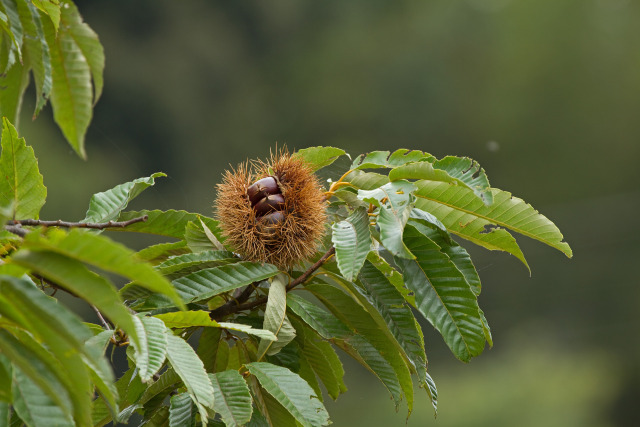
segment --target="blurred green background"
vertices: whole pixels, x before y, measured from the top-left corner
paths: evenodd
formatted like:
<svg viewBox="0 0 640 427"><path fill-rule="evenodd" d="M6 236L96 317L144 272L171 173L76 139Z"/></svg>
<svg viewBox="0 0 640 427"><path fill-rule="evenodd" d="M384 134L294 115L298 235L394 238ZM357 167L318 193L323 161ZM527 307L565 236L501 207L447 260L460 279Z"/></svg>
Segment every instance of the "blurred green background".
<svg viewBox="0 0 640 427"><path fill-rule="evenodd" d="M289 0L257 1L78 1L81 14L99 35L106 51L105 92L96 107L87 140L88 162L78 159L53 125L49 109L31 123L33 93L26 98L20 130L34 147L50 194L41 218L83 219L91 194L160 170L170 175L135 201L134 208L184 209L209 214L222 170L248 158L265 157L276 143L295 149L316 145L334 145L353 153L404 147L427 151L439 157L449 154L472 156L486 169L492 184L524 198L557 224L574 250L573 260L536 242L519 239L533 271L531 275L514 257L470 248L484 285L480 301L493 330L495 346L466 366L456 360L430 325L424 323L430 372L439 387L439 415L435 420L425 392L419 390L409 426L640 426L638 403L640 396L640 282L634 269L640 257L640 2L627 0L367 0L304 2ZM346 360L348 393L327 404L335 426L405 426L406 406L397 413L385 389L368 373Z"/></svg>

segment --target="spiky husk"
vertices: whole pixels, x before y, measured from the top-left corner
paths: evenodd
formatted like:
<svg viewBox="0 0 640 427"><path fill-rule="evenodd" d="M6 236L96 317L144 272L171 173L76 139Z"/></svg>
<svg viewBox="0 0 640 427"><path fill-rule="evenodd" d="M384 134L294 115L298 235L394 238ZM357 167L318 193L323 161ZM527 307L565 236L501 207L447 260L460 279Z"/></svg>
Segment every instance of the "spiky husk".
<svg viewBox="0 0 640 427"><path fill-rule="evenodd" d="M319 242L325 230L324 224L326 220L324 191L312 170L302 159L292 157L285 151L272 155L268 162L259 161L252 164L245 163L240 165L234 170L226 171L222 183L218 185L218 194L215 206L220 225L227 243L247 260L272 263L280 268L287 269L315 254ZM284 220L274 225L264 225L257 216L247 197L247 189L254 181L269 176L275 176L286 202L283 209Z"/></svg>

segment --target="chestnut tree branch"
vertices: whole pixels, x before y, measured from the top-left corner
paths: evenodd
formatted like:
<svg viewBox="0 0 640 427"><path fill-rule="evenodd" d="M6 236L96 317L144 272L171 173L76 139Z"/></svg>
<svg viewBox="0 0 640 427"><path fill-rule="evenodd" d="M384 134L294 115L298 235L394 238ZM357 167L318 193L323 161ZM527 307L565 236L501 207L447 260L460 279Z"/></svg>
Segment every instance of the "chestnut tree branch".
<svg viewBox="0 0 640 427"><path fill-rule="evenodd" d="M144 214L144 216L133 218L129 220L120 222L110 221L103 223L75 222L69 222L60 220L54 221L49 221L32 219L14 220L9 220L6 225L5 228L15 225L26 226L39 226L52 227L75 228L104 229L109 228L123 228L135 223L148 221L148 216Z"/></svg>
<svg viewBox="0 0 640 427"><path fill-rule="evenodd" d="M247 301L253 292L257 283L253 283L246 288L236 297L227 302L223 305L211 311L210 316L212 320L218 321L229 315L239 311L248 310L267 303L268 296L263 296L247 303ZM288 293L297 286L303 283L335 253L335 248L332 247L315 263L311 266L300 276L287 285L286 289Z"/></svg>

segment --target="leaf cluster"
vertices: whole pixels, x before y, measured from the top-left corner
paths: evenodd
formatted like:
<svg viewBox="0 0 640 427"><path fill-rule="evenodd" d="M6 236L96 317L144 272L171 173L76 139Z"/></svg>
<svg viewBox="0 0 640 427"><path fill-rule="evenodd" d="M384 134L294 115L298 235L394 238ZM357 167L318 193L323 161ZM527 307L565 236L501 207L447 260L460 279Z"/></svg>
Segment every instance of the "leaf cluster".
<svg viewBox="0 0 640 427"><path fill-rule="evenodd" d="M34 120L50 99L55 121L74 150L81 157L86 157L84 145L86 133L91 120L93 107L100 97L103 89L104 50L96 34L82 19L75 5L70 0L2 0L0 4L0 85L3 89L0 93L0 115L6 117L13 123L17 123L22 105L22 98L32 78L34 82L36 97L35 108L33 115Z"/></svg>
<svg viewBox="0 0 640 427"><path fill-rule="evenodd" d="M111 422L177 426L321 426L330 423L323 399L335 399L347 390L339 352L363 365L383 383L398 408L403 401L410 415L414 404L414 378L437 410L437 389L429 371L423 334L417 316L433 325L457 359L467 362L493 343L488 322L478 304L482 283L469 255L457 241L465 240L487 249L508 252L529 266L512 232L537 240L571 256L571 250L556 226L527 203L505 191L491 187L484 170L470 158L449 156L439 159L419 150L375 151L351 159L341 148L313 147L293 153L326 179L326 237L314 256L289 269L243 259L226 245L215 218L179 210L127 210L128 204L165 174L158 172L92 195L85 217L77 222L39 220L47 191L33 151L14 129L27 85L33 76L36 95L35 118L50 99L56 122L75 151L84 158L84 138L94 106L102 91L103 50L96 34L82 20L74 4L67 0L0 0L0 113L3 117L0 160L0 312L0 426L102 426ZM135 252L105 235L113 231L159 235L163 241ZM69 293L96 312L96 322L86 322L58 301L58 292ZM116 377L108 356L118 351L126 354L127 370Z"/></svg>
<svg viewBox="0 0 640 427"><path fill-rule="evenodd" d="M286 271L271 264L245 261L226 247L216 220L199 214L173 210L126 211L128 204L165 174L136 179L92 196L85 218L74 224L37 220L47 192L33 152L5 117L3 123L0 160L0 199L5 227L1 233L0 300L0 418L5 425L105 425L110 422L176 426L223 425L322 426L330 422L323 404L326 395L334 399L347 390L339 351L366 367L385 385L397 407L404 401L410 414L414 404L413 378L437 408L437 389L428 369L423 333L415 315L422 316L438 330L456 358L465 361L480 354L491 337L489 326L477 300L482 285L467 251L451 235L513 254L527 264L510 230L531 237L572 255L556 226L523 201L490 186L483 170L468 158L447 157L440 160L420 151L373 152L346 163L326 189L328 220L326 238L315 257ZM295 152L320 174L335 168L347 158L343 150L331 147L315 147ZM105 231L155 234L167 240L135 252L104 235ZM56 292L68 292L94 309L98 322L88 324L56 300ZM117 379L107 357L112 352L125 351L129 368ZM126 280L124 287L115 286L114 275Z"/></svg>

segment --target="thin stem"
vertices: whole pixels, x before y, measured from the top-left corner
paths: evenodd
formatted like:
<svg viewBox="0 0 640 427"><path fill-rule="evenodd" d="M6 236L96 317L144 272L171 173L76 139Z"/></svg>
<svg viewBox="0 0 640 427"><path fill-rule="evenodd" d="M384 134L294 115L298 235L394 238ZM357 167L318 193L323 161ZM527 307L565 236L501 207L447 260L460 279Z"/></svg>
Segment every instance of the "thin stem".
<svg viewBox="0 0 640 427"><path fill-rule="evenodd" d="M329 197L329 198L334 195L337 190L341 187L349 186L350 187L357 188L352 183L348 182L339 182L341 183L336 183L332 184L331 188L329 191L325 192L325 197Z"/></svg>
<svg viewBox="0 0 640 427"><path fill-rule="evenodd" d="M94 311L100 320L102 324L106 330L112 330L113 326L104 318L102 314L97 307L92 304L90 304L91 307Z"/></svg>
<svg viewBox="0 0 640 427"><path fill-rule="evenodd" d="M343 182L346 177L352 172L355 170L351 169L350 169L341 176L338 180L338 181L332 183L329 189L325 194L326 198L329 199L335 192L338 187L342 185L348 185L353 186L351 183Z"/></svg>

